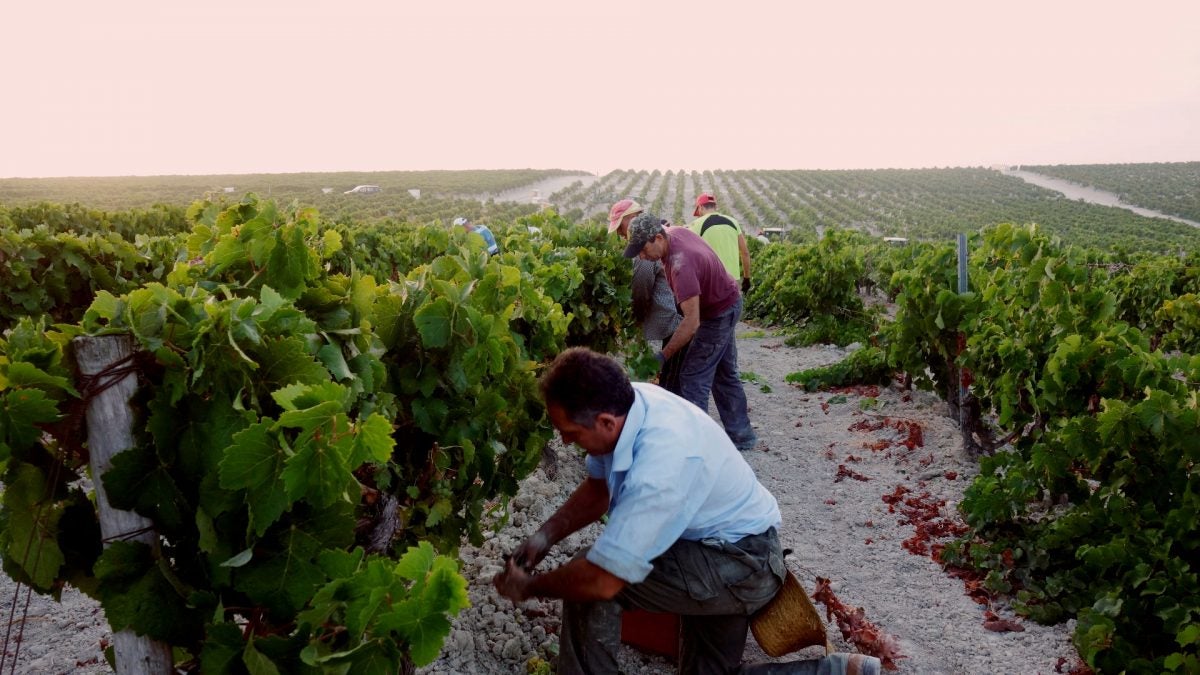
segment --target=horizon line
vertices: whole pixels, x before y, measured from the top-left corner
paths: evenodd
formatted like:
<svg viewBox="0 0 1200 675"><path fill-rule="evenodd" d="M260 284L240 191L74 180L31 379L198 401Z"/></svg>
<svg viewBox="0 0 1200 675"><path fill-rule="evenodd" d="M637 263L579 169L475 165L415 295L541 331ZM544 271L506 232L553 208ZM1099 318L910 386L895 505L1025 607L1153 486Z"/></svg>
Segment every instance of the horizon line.
<svg viewBox="0 0 1200 675"><path fill-rule="evenodd" d="M1159 164L1186 164L1200 162L1199 160L1096 162L1067 163L1021 162L992 162L984 164L916 166L886 166L843 168L813 168L809 167L769 168L720 168L710 167L701 169L648 167L640 168L624 167L596 170L554 167L543 168L521 167L495 168L491 167L407 169L346 169L279 171L246 171L224 172L98 174L73 174L26 176L2 176L0 180L85 179L96 178L148 178L279 175L322 174L361 174L455 172L486 171L506 172L521 171L558 171L591 175L599 177L618 171L676 173L699 173L719 171L827 171L831 172L854 171L911 171L947 169L994 169L998 167L1041 166L1109 166Z"/></svg>

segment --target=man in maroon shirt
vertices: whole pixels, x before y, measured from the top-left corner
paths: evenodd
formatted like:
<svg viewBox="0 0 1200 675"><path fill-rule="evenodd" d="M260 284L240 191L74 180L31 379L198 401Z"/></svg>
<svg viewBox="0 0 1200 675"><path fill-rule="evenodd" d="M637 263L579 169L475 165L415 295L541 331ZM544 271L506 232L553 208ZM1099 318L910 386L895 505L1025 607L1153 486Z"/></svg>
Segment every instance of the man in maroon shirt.
<svg viewBox="0 0 1200 675"><path fill-rule="evenodd" d="M711 392L726 433L739 450L746 451L754 447L757 440L748 417L746 396L738 372L735 329L742 311L742 299L738 286L714 251L700 236L684 227L664 227L656 216L642 212L630 222L625 257L662 262L671 288L683 318L669 342L656 356L663 362L687 346L679 377L680 395L705 411Z"/></svg>

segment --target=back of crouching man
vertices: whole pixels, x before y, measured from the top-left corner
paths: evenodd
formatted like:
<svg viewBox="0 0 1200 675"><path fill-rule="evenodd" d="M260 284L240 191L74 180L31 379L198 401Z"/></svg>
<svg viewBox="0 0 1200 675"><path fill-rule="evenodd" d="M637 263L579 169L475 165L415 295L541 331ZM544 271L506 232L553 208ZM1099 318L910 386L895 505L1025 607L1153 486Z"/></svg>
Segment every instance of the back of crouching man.
<svg viewBox="0 0 1200 675"><path fill-rule="evenodd" d="M500 594L517 603L531 597L562 599L562 617L557 674L616 674L622 608L637 608L680 615L679 673L765 675L879 675L878 658L843 654L786 663L741 664L751 617L780 591L785 573L778 531L782 520L776 499L756 478L751 467L709 416L681 398L655 385L629 382L623 367L609 357L579 347L563 352L551 365L539 383L549 417L565 444L575 444L586 451L586 477L565 503L512 553L494 584ZM596 541L559 568L534 573L551 548L568 536L608 514L608 520Z"/></svg>
<svg viewBox="0 0 1200 675"><path fill-rule="evenodd" d="M587 452L587 477L561 508L518 548L494 583L500 593L516 602L532 596L564 600L558 673L617 673L621 606L681 614L681 672L728 673L739 668L751 615L774 596L782 584L784 571L779 537L780 514L776 500L757 480L752 469L711 417L686 401L655 385L629 382L623 367L608 357L578 347L560 354L542 379L541 389L551 421L566 444L575 443ZM595 544L561 567L537 574L530 571L565 537L607 515L608 521Z"/></svg>

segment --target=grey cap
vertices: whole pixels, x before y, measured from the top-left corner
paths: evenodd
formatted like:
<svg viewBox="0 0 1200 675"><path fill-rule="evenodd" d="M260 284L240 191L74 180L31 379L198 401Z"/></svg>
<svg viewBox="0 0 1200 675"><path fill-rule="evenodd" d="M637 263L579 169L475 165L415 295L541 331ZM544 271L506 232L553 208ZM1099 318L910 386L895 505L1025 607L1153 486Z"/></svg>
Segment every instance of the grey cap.
<svg viewBox="0 0 1200 675"><path fill-rule="evenodd" d="M631 221L628 230L628 244L624 251L624 257L631 258L637 257L645 246L659 234L666 234L663 226L658 217L648 212L643 212L634 217Z"/></svg>

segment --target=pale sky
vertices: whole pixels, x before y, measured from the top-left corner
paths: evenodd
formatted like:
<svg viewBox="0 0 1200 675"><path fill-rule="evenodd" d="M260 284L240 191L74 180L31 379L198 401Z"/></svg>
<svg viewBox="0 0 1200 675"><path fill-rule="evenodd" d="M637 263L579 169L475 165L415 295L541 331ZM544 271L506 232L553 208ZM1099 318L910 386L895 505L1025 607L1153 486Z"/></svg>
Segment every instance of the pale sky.
<svg viewBox="0 0 1200 675"><path fill-rule="evenodd" d="M1200 0L873 1L630 1L512 0L507 2L374 0L326 2L303 0L12 0L1 6L0 71L0 177L494 168L635 169L825 169L1200 160Z"/></svg>

